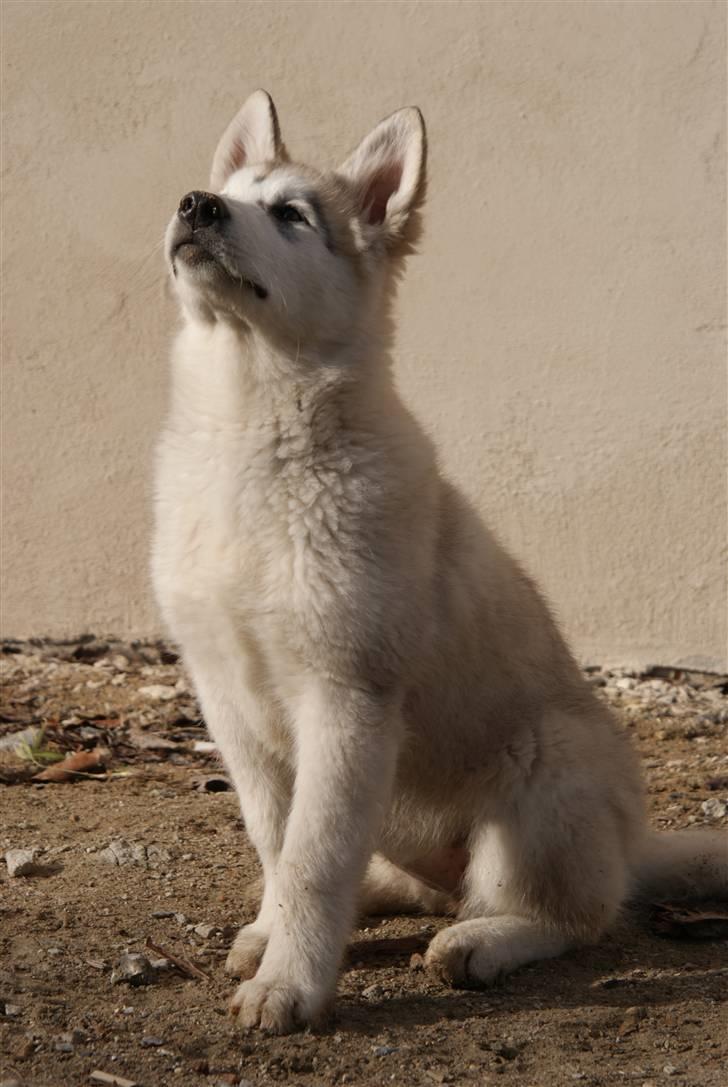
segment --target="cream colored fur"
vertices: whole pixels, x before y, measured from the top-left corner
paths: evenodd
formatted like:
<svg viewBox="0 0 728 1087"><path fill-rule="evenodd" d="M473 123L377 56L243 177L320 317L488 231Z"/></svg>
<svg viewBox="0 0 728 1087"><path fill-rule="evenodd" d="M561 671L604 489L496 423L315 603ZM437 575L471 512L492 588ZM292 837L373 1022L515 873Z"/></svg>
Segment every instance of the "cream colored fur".
<svg viewBox="0 0 728 1087"><path fill-rule="evenodd" d="M410 243L424 181L424 130L418 110L403 110L382 122L335 174L290 164L280 142L275 111L265 92L255 92L228 129L215 156L212 179L230 217L199 230L186 249L174 250L185 228L174 218L167 246L184 319L173 353L172 404L158 450L153 571L160 607L190 671L209 727L235 784L249 835L260 857L266 882L258 919L239 932L227 968L244 979L232 1001L241 1024L281 1032L319 1020L333 998L340 960L360 902L364 908L445 910L455 899L459 920L433 938L427 965L455 985L479 985L520 964L599 938L641 878L663 888L713 892L728 885L726 846L717 836L647 836L639 771L628 740L587 686L536 588L439 472L432 446L396 395L389 368L390 313L395 274Z"/></svg>

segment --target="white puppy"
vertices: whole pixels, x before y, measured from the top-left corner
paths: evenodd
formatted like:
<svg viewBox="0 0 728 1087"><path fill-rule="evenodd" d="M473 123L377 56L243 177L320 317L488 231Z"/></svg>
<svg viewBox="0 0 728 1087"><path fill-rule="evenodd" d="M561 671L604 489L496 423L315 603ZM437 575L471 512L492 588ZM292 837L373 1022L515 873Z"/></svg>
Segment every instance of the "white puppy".
<svg viewBox="0 0 728 1087"><path fill-rule="evenodd" d="M403 109L380 123L336 172L320 172L289 162L269 95L257 90L233 120L215 153L209 191L185 195L167 231L167 255L184 316L173 357L172 405L158 451L153 575L161 608L192 677L209 727L234 781L247 828L263 866L265 887L257 920L241 930L228 957L228 970L244 978L232 1001L241 1024L281 1032L318 1020L334 994L340 960L358 908L443 910L454 900L458 921L433 938L426 963L455 985L484 985L502 971L600 937L628 895L643 885L712 893L728 886L726 843L707 833L659 836L646 832L639 770L628 740L587 686L537 589L438 470L432 446L395 394L388 357L395 278L413 238L424 185L425 133L418 109Z"/></svg>

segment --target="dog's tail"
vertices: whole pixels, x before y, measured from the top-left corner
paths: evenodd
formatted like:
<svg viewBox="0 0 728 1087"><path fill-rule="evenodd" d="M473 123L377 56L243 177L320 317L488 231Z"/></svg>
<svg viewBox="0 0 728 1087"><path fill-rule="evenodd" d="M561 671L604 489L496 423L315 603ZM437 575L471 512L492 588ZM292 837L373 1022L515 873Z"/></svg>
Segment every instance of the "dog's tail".
<svg viewBox="0 0 728 1087"><path fill-rule="evenodd" d="M673 898L728 897L728 835L716 830L696 830L665 832L649 832L646 837L643 851L636 864L634 873L633 894L637 897L656 895Z"/></svg>

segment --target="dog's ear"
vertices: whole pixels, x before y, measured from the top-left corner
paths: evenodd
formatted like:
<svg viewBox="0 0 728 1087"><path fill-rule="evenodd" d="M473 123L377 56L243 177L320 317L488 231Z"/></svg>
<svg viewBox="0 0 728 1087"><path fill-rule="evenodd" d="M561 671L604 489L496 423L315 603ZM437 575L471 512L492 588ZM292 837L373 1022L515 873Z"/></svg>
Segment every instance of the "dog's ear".
<svg viewBox="0 0 728 1087"><path fill-rule="evenodd" d="M338 171L353 186L360 217L375 236L384 238L385 242L395 242L405 236L405 229L412 213L420 202L424 192L426 145L424 120L417 107L408 107L398 111L381 121L359 145Z"/></svg>
<svg viewBox="0 0 728 1087"><path fill-rule="evenodd" d="M221 138L214 156L211 171L210 187L213 192L220 192L231 174L247 164L269 163L285 157L276 110L270 95L260 88L251 94L229 125Z"/></svg>

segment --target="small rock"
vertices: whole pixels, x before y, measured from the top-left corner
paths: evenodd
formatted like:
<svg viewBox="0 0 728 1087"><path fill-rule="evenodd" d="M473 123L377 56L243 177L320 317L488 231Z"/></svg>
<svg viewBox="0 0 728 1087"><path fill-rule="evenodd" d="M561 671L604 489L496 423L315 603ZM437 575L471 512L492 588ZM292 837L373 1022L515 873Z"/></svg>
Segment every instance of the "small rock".
<svg viewBox="0 0 728 1087"><path fill-rule="evenodd" d="M384 995L382 988L377 985L372 985L362 990L361 994L362 998L368 1001L378 1001L382 999Z"/></svg>
<svg viewBox="0 0 728 1087"><path fill-rule="evenodd" d="M206 923L202 923L195 926L193 930L197 935L204 939L208 939L214 935L219 935L221 930L217 926Z"/></svg>
<svg viewBox="0 0 728 1087"><path fill-rule="evenodd" d="M42 731L39 727L31 726L21 731L9 734L0 738L0 750L5 750L14 752L26 746L32 748Z"/></svg>
<svg viewBox="0 0 728 1087"><path fill-rule="evenodd" d="M702 802L701 806L701 810L709 819L718 819L723 817L728 809L725 802L716 797L712 797Z"/></svg>
<svg viewBox="0 0 728 1087"><path fill-rule="evenodd" d="M149 867L156 867L168 864L172 859L169 851L165 848L157 844L150 844L146 849L146 860Z"/></svg>
<svg viewBox="0 0 728 1087"><path fill-rule="evenodd" d="M61 1041L67 1042L72 1045L76 1045L84 1041L86 1037L82 1031L76 1028L72 1030L65 1032L61 1035Z"/></svg>
<svg viewBox="0 0 728 1087"><path fill-rule="evenodd" d="M626 1010L624 1019L617 1033L622 1037L637 1031L639 1022L645 1018L647 1013L644 1007L631 1007Z"/></svg>
<svg viewBox="0 0 728 1087"><path fill-rule="evenodd" d="M38 854L38 849L33 848L29 849L18 849L5 851L5 859L9 876L12 878L26 876L32 874L35 868L35 859Z"/></svg>
<svg viewBox="0 0 728 1087"><path fill-rule="evenodd" d="M31 1057L35 1051L35 1043L31 1038L25 1037L18 1040L11 1050L12 1055L18 1060L23 1061Z"/></svg>
<svg viewBox="0 0 728 1087"><path fill-rule="evenodd" d="M629 690L634 689L637 685L636 681L629 677L621 677L616 680L613 686L620 690Z"/></svg>
<svg viewBox="0 0 728 1087"><path fill-rule="evenodd" d="M171 856L168 850L156 844L145 845L141 843L131 843L124 839L111 840L109 846L97 852L96 857L101 862L118 866L123 866L129 864L137 864L143 867L154 868L171 861Z"/></svg>
<svg viewBox="0 0 728 1087"><path fill-rule="evenodd" d="M169 701L179 696L180 692L173 686L158 684L151 684L151 685L140 687L137 692L144 697L154 701Z"/></svg>
<svg viewBox="0 0 728 1087"><path fill-rule="evenodd" d="M0 1001L0 1014L4 1015L7 1018L16 1018L20 1016L22 1010L20 1005Z"/></svg>
<svg viewBox="0 0 728 1087"><path fill-rule="evenodd" d="M394 1053L398 1052L398 1047L387 1045L373 1046L373 1054L378 1057L384 1057Z"/></svg>
<svg viewBox="0 0 728 1087"><path fill-rule="evenodd" d="M675 1066L671 1064L668 1064L663 1067L663 1074L667 1076L674 1076L680 1074L680 1070Z"/></svg>
<svg viewBox="0 0 728 1087"><path fill-rule="evenodd" d="M161 909L156 909L151 913L152 918L159 919L163 919L173 917L175 916L174 911Z"/></svg>
<svg viewBox="0 0 728 1087"><path fill-rule="evenodd" d="M518 1050L515 1046L505 1044L502 1042L496 1042L491 1047L493 1053L507 1061L514 1060L518 1055Z"/></svg>
<svg viewBox="0 0 728 1087"><path fill-rule="evenodd" d="M146 1036L141 1038L141 1045L147 1047L158 1047L164 1045L164 1040L160 1038L150 1036Z"/></svg>
<svg viewBox="0 0 728 1087"><path fill-rule="evenodd" d="M134 987L152 984L155 978L154 970L148 959L143 954L125 952L121 957L117 966L111 976L112 984L126 983Z"/></svg>
<svg viewBox="0 0 728 1087"><path fill-rule="evenodd" d="M415 953L410 957L409 964L409 969L414 972L423 972L425 969L425 958L419 953Z"/></svg>
<svg viewBox="0 0 728 1087"><path fill-rule="evenodd" d="M144 846L130 843L124 839L117 839L111 841L108 847L97 852L96 859L104 863L120 866L132 863L146 863L146 853Z"/></svg>

